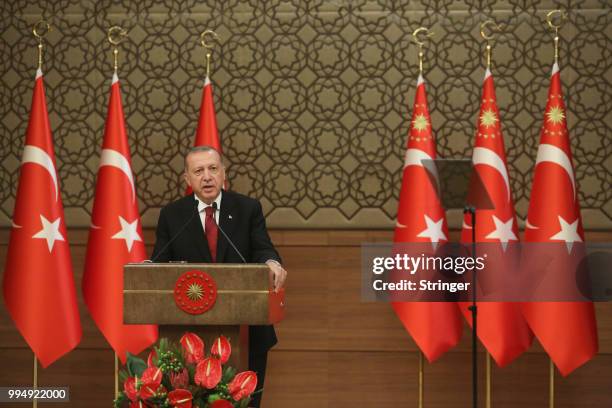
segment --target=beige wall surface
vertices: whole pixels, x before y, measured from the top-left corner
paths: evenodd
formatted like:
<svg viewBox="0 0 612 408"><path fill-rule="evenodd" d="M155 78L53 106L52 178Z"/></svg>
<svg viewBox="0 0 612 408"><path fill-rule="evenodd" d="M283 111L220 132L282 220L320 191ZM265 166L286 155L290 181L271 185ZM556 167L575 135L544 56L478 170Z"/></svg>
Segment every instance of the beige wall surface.
<svg viewBox="0 0 612 408"><path fill-rule="evenodd" d="M36 42L31 33L31 25L43 16L53 25L45 51L45 82L68 226L88 227L112 70L112 52L105 35L109 26L118 24L129 30L129 39L119 48L120 76L139 201L145 226L154 226L160 206L181 196L182 153L193 143L204 76L204 52L198 41L200 32L214 28L221 40L214 52L212 74L219 127L232 189L261 199L270 225L277 228L389 228L394 226L407 131L418 70L417 51L409 35L419 26L430 27L435 33L426 47L425 69L433 127L437 137L439 155L444 158L470 158L484 68L484 44L479 34L479 24L491 17L504 27L494 43L493 67L514 195L519 217L526 216L533 167L553 56L553 36L544 23L547 11L560 6L568 9L569 18L561 31L560 61L585 228L612 229L612 145L611 140L612 18L607 1L378 1L344 0L276 1L127 1L54 0L37 2L3 1L0 7L0 47L2 51L0 95L0 225L10 225L36 64ZM451 217L453 227L460 218Z"/></svg>

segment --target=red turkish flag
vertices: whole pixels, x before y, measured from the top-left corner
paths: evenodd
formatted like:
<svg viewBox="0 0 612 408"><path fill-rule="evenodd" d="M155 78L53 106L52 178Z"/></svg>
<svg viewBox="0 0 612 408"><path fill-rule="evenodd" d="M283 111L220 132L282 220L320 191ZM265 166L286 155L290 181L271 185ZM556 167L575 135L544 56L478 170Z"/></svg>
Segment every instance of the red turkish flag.
<svg viewBox="0 0 612 408"><path fill-rule="evenodd" d="M20 177L4 274L3 291L7 308L18 329L42 365L46 367L77 346L80 341L82 333L76 298L71 260L59 183L56 170L54 150L47 110L42 72L39 68L36 75L29 121L22 160Z"/></svg>
<svg viewBox="0 0 612 408"><path fill-rule="evenodd" d="M569 137L567 129L565 108L558 65L554 63L536 162L525 234L525 242L557 242L567 244L569 260L572 251L580 251L580 246L573 243L584 243L584 236ZM589 302L540 302L522 304L523 313L534 333L561 373L565 376L592 358L598 351L598 340L595 313L593 304Z"/></svg>
<svg viewBox="0 0 612 408"><path fill-rule="evenodd" d="M491 209L476 209L476 243L500 243L499 247L487 245L486 250L488 256L485 269L479 273L486 274L488 269L494 274L518 273L511 265L511 259L517 259L518 246L511 243L518 243L519 232L514 207L499 113L497 105L493 77L488 67L484 79L480 112L472 160L474 168L492 204ZM478 337L500 368L511 362L531 346L533 336L521 313L520 304L508 302L478 302ZM472 243L471 215L465 214L460 242ZM472 303L460 302L459 306L468 323L472 325L472 316L468 308ZM469 195L477 196L479 192L471 191ZM475 184L471 184L471 188L481 188Z"/></svg>
<svg viewBox="0 0 612 408"><path fill-rule="evenodd" d="M212 86L210 79L206 77L202 92L202 97L198 125L196 133L194 146L201 146L206 145L212 147L222 154L222 148L218 132L214 102ZM191 187L187 187L186 196L192 193ZM224 185L227 189L227 180Z"/></svg>
<svg viewBox="0 0 612 408"><path fill-rule="evenodd" d="M432 243L432 248L448 240L448 232L445 213L437 193L428 176L428 170L424 167L423 160L434 160L436 156L435 144L427 102L424 79L419 75L407 145L394 239L395 243ZM458 343L462 333L461 315L455 304L442 302L392 302L392 307L404 326L428 360L432 362Z"/></svg>
<svg viewBox="0 0 612 408"><path fill-rule="evenodd" d="M115 73L112 82L105 131L96 187L91 226L90 226L82 288L85 301L90 312L98 327L121 360L125 362L127 352L137 354L155 342L158 335L157 325L128 325L123 323L123 268L126 263L140 262L146 259L146 255L131 165L131 157L125 127L119 82Z"/></svg>
<svg viewBox="0 0 612 408"><path fill-rule="evenodd" d="M212 86L210 79L206 76L202 93L202 97L200 109L200 113L194 146L207 145L213 147L221 153L222 149L218 133Z"/></svg>

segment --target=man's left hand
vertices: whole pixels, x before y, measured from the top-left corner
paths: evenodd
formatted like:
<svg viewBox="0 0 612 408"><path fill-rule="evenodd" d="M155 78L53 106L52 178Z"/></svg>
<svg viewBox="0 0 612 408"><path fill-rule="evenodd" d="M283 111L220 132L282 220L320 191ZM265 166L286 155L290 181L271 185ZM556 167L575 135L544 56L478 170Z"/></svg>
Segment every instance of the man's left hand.
<svg viewBox="0 0 612 408"><path fill-rule="evenodd" d="M274 292L277 292L283 287L287 277L287 272L280 263L274 260L268 260L266 263L270 269L273 279L274 288Z"/></svg>

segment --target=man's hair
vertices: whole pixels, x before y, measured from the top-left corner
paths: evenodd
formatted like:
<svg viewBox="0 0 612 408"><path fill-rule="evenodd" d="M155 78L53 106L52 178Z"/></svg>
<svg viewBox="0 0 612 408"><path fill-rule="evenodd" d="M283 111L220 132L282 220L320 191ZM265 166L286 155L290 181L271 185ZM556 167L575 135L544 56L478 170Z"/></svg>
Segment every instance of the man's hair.
<svg viewBox="0 0 612 408"><path fill-rule="evenodd" d="M202 152L215 152L219 155L220 161L223 167L223 156L218 150L211 146L207 145L201 145L199 146L195 146L190 148L187 152L184 157L184 164L185 172L187 169L187 157L191 154Z"/></svg>

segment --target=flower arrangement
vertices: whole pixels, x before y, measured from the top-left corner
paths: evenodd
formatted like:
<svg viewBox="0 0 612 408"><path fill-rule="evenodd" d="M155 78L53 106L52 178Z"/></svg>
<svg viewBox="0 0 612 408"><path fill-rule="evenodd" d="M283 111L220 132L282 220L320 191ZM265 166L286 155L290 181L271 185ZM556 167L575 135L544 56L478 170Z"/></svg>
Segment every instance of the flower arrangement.
<svg viewBox="0 0 612 408"><path fill-rule="evenodd" d="M256 372L250 371L236 373L235 369L229 366L223 367L231 355L231 345L225 337L221 336L215 340L207 358L203 340L194 333L185 333L178 343L173 343L164 338L150 352L146 362L128 353L126 368L120 374L124 389L114 401L114 407L119 408L247 408L257 384Z"/></svg>

